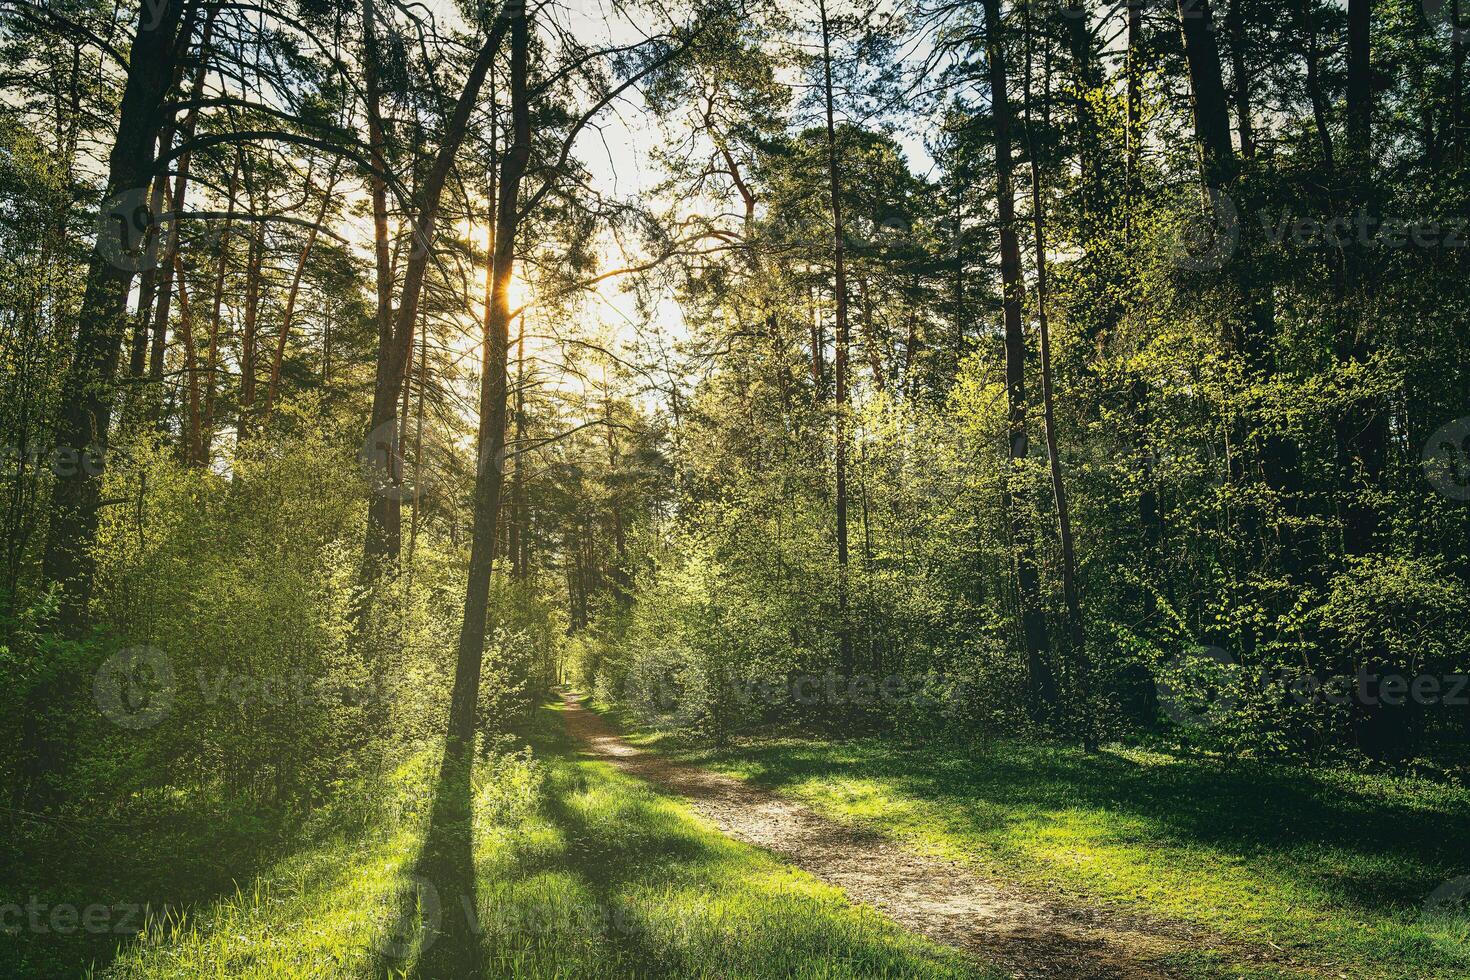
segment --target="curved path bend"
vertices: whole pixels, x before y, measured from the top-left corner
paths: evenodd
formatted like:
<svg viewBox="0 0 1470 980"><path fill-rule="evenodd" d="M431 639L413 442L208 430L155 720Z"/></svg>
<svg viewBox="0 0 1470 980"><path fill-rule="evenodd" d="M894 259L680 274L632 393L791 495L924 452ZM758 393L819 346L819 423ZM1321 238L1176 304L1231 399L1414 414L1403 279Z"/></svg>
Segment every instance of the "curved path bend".
<svg viewBox="0 0 1470 980"><path fill-rule="evenodd" d="M955 863L919 853L881 835L825 818L810 808L735 779L674 761L630 745L605 719L585 708L577 698L564 694L566 725L587 754L681 797L725 834L769 851L844 892L853 901L873 907L897 923L936 942L962 949L1018 978L1058 980L1161 980L1188 976L1165 962L1171 955L1221 946L1220 940L1182 924L1156 922L1112 912L1066 908L1010 887L996 884ZM1263 956L1231 950L1239 958L1260 960ZM1280 961L1275 966L1298 972Z"/></svg>

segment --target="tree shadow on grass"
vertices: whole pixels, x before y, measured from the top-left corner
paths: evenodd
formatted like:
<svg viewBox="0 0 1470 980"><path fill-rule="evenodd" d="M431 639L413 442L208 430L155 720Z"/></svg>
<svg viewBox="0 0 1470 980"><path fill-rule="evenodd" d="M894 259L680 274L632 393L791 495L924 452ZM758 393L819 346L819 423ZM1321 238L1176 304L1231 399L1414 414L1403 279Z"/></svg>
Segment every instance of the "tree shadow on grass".
<svg viewBox="0 0 1470 980"><path fill-rule="evenodd" d="M125 950L148 918L179 917L205 908L269 866L316 844L302 820L264 807L231 806L212 800L196 805L161 805L135 820L85 815L52 819L9 812L0 827L0 882L4 882L5 899L23 907L32 900L40 910L36 925L28 922L16 931L0 930L0 963L20 976L78 976L90 966L99 974ZM70 909L102 916L104 927L96 928L69 923L53 929L51 912Z"/></svg>
<svg viewBox="0 0 1470 980"><path fill-rule="evenodd" d="M496 963L510 963L533 949L544 955L549 950L595 947L598 975L651 978L684 976L682 969L666 945L655 942L653 934L636 909L621 896L632 885L656 883L677 870L688 872L717 859L707 843L690 834L672 833L641 802L618 809L618 831L614 833L571 799L588 785L579 777L561 778L544 800L543 811L568 846L554 855L542 853L518 866L518 877L528 881L543 873L571 877L579 886L570 891L585 896L549 907L515 907L491 909L486 919L511 928L489 936Z"/></svg>
<svg viewBox="0 0 1470 980"><path fill-rule="evenodd" d="M483 976L482 926L478 919L475 893L472 764L470 758L457 758L446 752L435 787L427 832L409 881L400 889L394 926L378 947L378 977L411 976L434 980Z"/></svg>
<svg viewBox="0 0 1470 980"><path fill-rule="evenodd" d="M1268 855L1290 874L1308 876L1362 910L1381 912L1396 906L1417 905L1438 882L1464 871L1463 841L1470 837L1470 806L1430 805L1421 799L1392 799L1354 789L1346 778L1262 763L1224 764L1209 760L1175 760L1163 765L1145 765L1121 753L1088 754L1060 747L997 742L980 753L920 751L879 746L862 739L853 753L791 751L790 745L757 746L737 754L760 765L752 781L776 791L812 778L878 778L905 795L961 808L982 832L1053 811L1092 808L1143 820L1152 840L1204 847L1247 860ZM1320 865L1333 851L1358 857L1353 868Z"/></svg>

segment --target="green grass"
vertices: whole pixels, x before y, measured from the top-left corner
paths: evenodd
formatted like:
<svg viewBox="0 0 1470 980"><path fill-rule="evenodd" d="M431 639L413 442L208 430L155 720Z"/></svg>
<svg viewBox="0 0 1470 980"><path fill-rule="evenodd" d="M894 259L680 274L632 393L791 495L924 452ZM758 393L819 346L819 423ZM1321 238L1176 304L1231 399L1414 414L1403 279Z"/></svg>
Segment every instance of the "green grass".
<svg viewBox="0 0 1470 980"><path fill-rule="evenodd" d="M228 894L188 914L157 922L97 975L112 978L297 977L727 977L868 978L989 977L960 955L908 934L871 911L850 906L841 893L751 847L729 840L696 817L688 807L599 762L578 759L552 708L542 713L533 756L511 756L479 764L468 786L420 758L396 775L397 796L377 823L286 856Z"/></svg>
<svg viewBox="0 0 1470 980"><path fill-rule="evenodd" d="M215 795L163 787L140 793L105 811L76 808L59 817L22 816L11 810L0 844L0 977L73 978L110 961L147 924L153 927L235 893L242 882L254 884L264 868L291 866L291 858L343 851L367 829L382 826L394 799L402 802L403 786L365 778L341 789L330 804L310 814L223 799Z"/></svg>
<svg viewBox="0 0 1470 980"><path fill-rule="evenodd" d="M966 862L987 875L1049 892L1073 904L1106 906L1204 926L1231 946L1271 947L1329 977L1470 978L1470 920L1464 908L1426 912L1426 899L1439 885L1470 872L1470 794L1464 789L1405 779L1182 759L1151 752L1115 748L1093 755L1059 746L1000 741L965 748L903 747L876 738L830 741L785 738L744 741L722 750L678 748L646 734L634 740L801 800L830 816L868 827L932 852ZM1201 952L1194 963L1207 973L1232 959L1221 950ZM1226 966L1230 976L1272 975L1270 969Z"/></svg>

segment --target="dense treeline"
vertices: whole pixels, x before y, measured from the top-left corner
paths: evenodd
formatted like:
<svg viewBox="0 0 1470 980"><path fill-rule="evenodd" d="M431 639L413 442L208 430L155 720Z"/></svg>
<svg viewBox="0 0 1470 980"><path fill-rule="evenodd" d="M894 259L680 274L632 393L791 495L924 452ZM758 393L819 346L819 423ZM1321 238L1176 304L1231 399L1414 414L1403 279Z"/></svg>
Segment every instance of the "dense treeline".
<svg viewBox="0 0 1470 980"><path fill-rule="evenodd" d="M891 20L860 7L803 9L790 20L762 19L700 51L663 95L693 149L676 161L674 185L716 199L729 254L690 270L680 286L694 329L677 447L678 518L641 547L640 592L605 628L607 651L591 668L605 689L717 736L764 719L886 722L916 732L1041 728L1083 739L1151 734L1233 753L1274 757L1462 760L1470 710L1458 688L1466 657L1465 393L1465 35L1446 10L1409 3L1232 3L1074 5L1065 3L920 5ZM912 114L936 121L914 147Z"/></svg>
<svg viewBox="0 0 1470 980"><path fill-rule="evenodd" d="M437 20L405 5L307 4L278 9L169 0L153 5L7 3L3 18L5 98L0 114L0 193L5 270L0 328L6 543L3 599L7 797L18 813L100 804L120 811L183 791L278 806L313 801L353 773L389 771L407 748L448 731L451 694L462 749L480 718L487 751L556 679L567 627L586 625L597 594L626 577L603 543L621 540L621 521L664 493L658 422L633 398L627 369L586 309L606 266L596 256L637 231L646 210L592 189L576 144L618 98L679 54L698 18L647 24L637 39L578 40L567 12L494 7Z"/></svg>
<svg viewBox="0 0 1470 980"><path fill-rule="evenodd" d="M1012 730L1079 740L1164 738L1231 754L1452 765L1470 735L1466 496L1466 36L1451 5L1396 0L1140 3L697 4L629 9L604 37L575 8L310 1L280 9L185 0L128 5L5 0L0 65L0 439L4 445L4 774L16 812L166 798L179 789L273 803L318 800L343 774L384 767L412 739L450 736L451 755L495 743L570 666L602 695L714 739L763 723L875 726L962 738ZM605 174L634 160L658 177L629 192Z"/></svg>

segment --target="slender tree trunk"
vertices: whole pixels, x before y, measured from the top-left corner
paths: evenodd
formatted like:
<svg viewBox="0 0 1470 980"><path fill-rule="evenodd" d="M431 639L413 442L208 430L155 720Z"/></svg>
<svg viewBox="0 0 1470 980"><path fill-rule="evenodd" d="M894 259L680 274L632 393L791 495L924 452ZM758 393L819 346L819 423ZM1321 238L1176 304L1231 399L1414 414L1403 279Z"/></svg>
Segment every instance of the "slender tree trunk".
<svg viewBox="0 0 1470 980"><path fill-rule="evenodd" d="M422 492L425 480L423 464L423 448L425 424L425 394L427 383L427 331L421 329L419 341L419 359L414 447L414 479L407 560L411 566L419 530Z"/></svg>
<svg viewBox="0 0 1470 980"><path fill-rule="evenodd" d="M1024 289L1014 206L1011 122L999 0L984 0L997 178L997 202L1003 295L1005 370L1008 411L1008 464L1003 481L1003 499L1013 538L1014 561L1030 691L1035 710L1049 715L1056 701L1056 681L1049 659L1049 644L1041 602L1039 578L1030 531L1013 487L1029 455L1024 357L1025 351L1022 312Z"/></svg>
<svg viewBox="0 0 1470 980"><path fill-rule="evenodd" d="M1091 666L1079 593L1075 547L1069 504L1059 456L1055 414L1054 382L1050 344L1048 263L1045 233L1045 219L1041 189L1042 174L1032 127L1032 38L1029 10L1026 17L1026 75L1024 89L1024 131L1030 165L1033 236L1036 273L1037 316L1043 398L1043 425L1061 549L1063 595L1068 618L1073 691L1081 739L1089 752L1097 747L1092 718Z"/></svg>
<svg viewBox="0 0 1470 980"><path fill-rule="evenodd" d="M1248 160L1255 157L1255 142L1251 103L1250 81L1245 58L1247 41L1244 21L1240 9L1241 0L1228 0L1226 18L1231 54L1233 97L1236 105L1241 156Z"/></svg>
<svg viewBox="0 0 1470 980"><path fill-rule="evenodd" d="M1450 128L1449 140L1454 154L1456 164L1463 163L1464 134L1465 130L1464 82L1467 53L1470 49L1470 27L1465 26L1462 11L1462 0L1451 0L1452 27L1451 32L1451 52L1452 66L1450 80L1451 91Z"/></svg>
<svg viewBox="0 0 1470 980"><path fill-rule="evenodd" d="M158 237L158 223L155 219L148 229L145 252L152 260L140 277L139 296L129 354L129 376L134 379L142 379L148 371L149 334L155 302L158 276L157 255L159 250ZM150 193L149 214L157 216L164 211L166 175L160 175L155 179Z"/></svg>
<svg viewBox="0 0 1470 980"><path fill-rule="evenodd" d="M1339 477L1345 504L1343 508L1343 545L1349 556L1371 556L1378 548L1382 522L1376 502L1382 488L1389 435L1387 409L1376 397L1357 397L1347 404L1336 423ZM1347 0L1348 29L1345 160L1352 207L1371 214L1374 207L1373 98L1371 79L1371 0ZM1344 250L1344 280L1349 289L1341 299L1336 353L1345 366L1367 365L1379 354L1373 325L1366 309L1354 316L1353 305L1366 304L1373 293L1370 260L1361 242L1353 241ZM1410 753L1413 738L1408 711L1386 705L1382 697L1372 697L1358 704L1358 739L1365 752L1379 758L1404 758ZM1365 651L1365 668L1370 675L1381 676L1400 668L1376 642Z"/></svg>
<svg viewBox="0 0 1470 980"><path fill-rule="evenodd" d="M153 316L154 331L151 351L150 378L154 383L154 392L161 392L167 348L167 333L173 288L172 283L176 270L174 260L179 251L183 209L186 201L193 152L186 149L173 162L176 173L170 199L167 178L161 178L161 184L172 218L162 239L156 277L157 309ZM202 31L200 45L200 62L193 77L191 91L195 97L201 96L208 69L207 48L218 8L218 4L211 4ZM176 129L180 146L194 139L198 118L197 109L191 109ZM161 143L166 150L174 139L175 129L173 123L165 123L167 137ZM161 396L154 408L161 409Z"/></svg>
<svg viewBox="0 0 1470 980"><path fill-rule="evenodd" d="M1073 110L1076 122L1078 146L1077 155L1082 175L1083 200L1081 209L1084 223L1083 234L1090 238L1105 199L1102 168L1100 164L1100 128L1091 96L1102 86L1093 49L1093 41L1087 6L1074 0L1068 0L1062 15L1066 25L1069 53L1074 64L1077 90L1074 95Z"/></svg>
<svg viewBox="0 0 1470 980"><path fill-rule="evenodd" d="M872 299L867 279L861 279L859 285L862 298L862 319L861 323L864 345L867 352L875 389L880 393L886 391L886 376L882 351L875 328Z"/></svg>
<svg viewBox="0 0 1470 980"><path fill-rule="evenodd" d="M625 602L630 598L631 579L626 570L626 543L621 510L621 502L616 494L610 495L609 518L613 536L615 558L617 563L611 576L614 595L619 600ZM619 455L613 423L611 391L604 376L605 397L604 402L604 427L608 456L609 474L615 474L618 466Z"/></svg>
<svg viewBox="0 0 1470 980"><path fill-rule="evenodd" d="M240 152L238 148L229 185L227 209L219 242L219 257L214 283L211 307L209 347L205 379L204 436L207 451L212 447L216 426L216 401L219 365L219 344L221 332L224 288L229 259L229 249L236 209L240 160Z"/></svg>
<svg viewBox="0 0 1470 980"><path fill-rule="evenodd" d="M378 347L373 407L364 452L384 468L376 476L381 480L389 477L397 444L397 433L383 430L391 426L392 415L387 406L397 400L392 357L395 349L393 298L394 260L390 253L387 202L385 135L381 112L381 85L378 73L379 52L376 25L375 0L362 0L364 92L369 133L369 158L373 168L369 181L373 217ZM375 487L369 506L364 561L366 577L376 576L378 561L384 554L396 554L401 512L398 500L388 487Z"/></svg>
<svg viewBox="0 0 1470 980"><path fill-rule="evenodd" d="M337 181L337 172L335 166L327 182L315 224L308 230L306 240L299 254L293 273L286 301L280 330L272 359L266 395L262 413L265 418L269 417L277 398L283 362L303 276L309 258L316 241L321 226L325 222Z"/></svg>
<svg viewBox="0 0 1470 980"><path fill-rule="evenodd" d="M1202 174L1206 192L1214 203L1236 186L1241 167L1231 144L1228 110L1222 78L1220 58L1208 0L1180 0L1180 16L1194 102L1195 129L1202 151ZM1231 266L1244 315L1240 331L1230 338L1231 347L1240 355L1250 376L1258 383L1269 383L1275 373L1275 302L1270 286L1263 287L1253 274L1253 244L1250 238L1249 201L1245 201L1241 210L1245 218L1239 221L1240 244ZM1298 450L1295 444L1272 431L1258 436L1260 466L1268 488L1277 493L1289 518L1278 530L1283 567L1291 573L1306 567L1305 538L1296 531L1300 514ZM1231 440L1241 446L1246 441L1244 428L1236 427ZM1233 479L1243 480L1243 471L1238 463Z"/></svg>
<svg viewBox="0 0 1470 980"><path fill-rule="evenodd" d="M1373 551L1380 527L1379 513L1372 499L1381 485L1387 458L1388 425L1385 407L1370 398L1352 402L1337 426L1342 485L1349 490L1345 525L1345 546L1349 554L1364 555ZM1355 190L1351 197L1355 207L1367 211L1373 208L1372 120L1373 102L1370 55L1370 0L1348 0L1349 33L1347 103L1347 156ZM1344 309L1338 337L1339 355L1350 363L1367 364L1377 355L1378 345L1369 317L1351 315ZM1369 263L1360 242L1351 242L1344 252L1346 276L1362 302L1368 298Z"/></svg>
<svg viewBox="0 0 1470 980"><path fill-rule="evenodd" d="M835 397L836 435L835 468L836 551L838 569L839 659L844 676L850 675L854 666L848 612L847 435L849 329L843 218L841 197L842 183L835 133L832 64L830 46L830 27L824 0L818 0L823 48L824 92L829 185L834 247L834 296L836 329L835 348Z"/></svg>
<svg viewBox="0 0 1470 980"><path fill-rule="evenodd" d="M1128 245L1126 254L1132 259L1135 244L1134 213L1142 196L1142 147L1144 132L1142 118L1143 88L1143 0L1127 0L1127 16L1125 174L1125 239ZM1137 509L1139 523L1150 554L1154 554L1163 537L1161 516L1146 436L1141 436L1136 445L1140 459L1140 486ZM1135 377L1129 384L1129 414L1141 431L1148 412L1148 391L1144 379Z"/></svg>
<svg viewBox="0 0 1470 980"><path fill-rule="evenodd" d="M953 335L956 374L964 354L966 318L964 299L964 279L965 271L963 205L963 183L960 174L956 174L954 200L954 270L953 292L954 296L954 326ZM957 168L962 159L957 151Z"/></svg>
<svg viewBox="0 0 1470 980"><path fill-rule="evenodd" d="M154 308L150 318L152 331L149 345L148 364L148 376L155 401L152 406L155 414L162 402L162 386L165 374L165 359L167 351L167 331L171 309L173 268L168 237L164 237L166 233L160 232L159 256L153 284ZM165 207L175 211L171 204L174 195L170 192L170 180L165 176L160 176L160 184ZM162 144L165 150L170 146L171 136L166 136Z"/></svg>
<svg viewBox="0 0 1470 980"><path fill-rule="evenodd" d="M905 344L902 384L910 400L917 396L917 368L921 342L918 328L919 324L918 309L920 296L915 282L907 299L907 336Z"/></svg>
<svg viewBox="0 0 1470 980"><path fill-rule="evenodd" d="M513 442L516 452L511 491L513 514L509 555L512 574L516 579L524 579L526 574L524 566L525 540L528 532L525 493L525 458L521 454L525 449L525 404L524 325L517 340L516 371L516 385L514 403L514 437Z"/></svg>
<svg viewBox="0 0 1470 980"><path fill-rule="evenodd" d="M56 434L57 446L77 452L87 452L105 466L117 370L128 323L127 302L135 273L128 265L111 260L105 242L99 240L90 256L73 355L62 384ZM108 161L107 196L148 187L152 180L155 149L163 119L163 108L188 31L180 31L183 0L167 0L159 7L142 6L123 90L116 139ZM95 565L90 550L95 538L101 501L102 465L74 467L75 472L58 476L51 498L43 570L46 579L61 585L60 617L67 630L79 631L85 624Z"/></svg>
<svg viewBox="0 0 1470 980"><path fill-rule="evenodd" d="M1208 187L1215 190L1224 190L1233 184L1239 170L1230 135L1229 117L1218 44L1208 0L1179 0L1180 20L1191 85L1196 136L1200 144L1203 176Z"/></svg>
<svg viewBox="0 0 1470 980"><path fill-rule="evenodd" d="M237 427L237 444L248 440L254 431L256 406L257 344L261 283L265 258L264 231L262 225L252 228L247 258L245 308L243 313L240 360L240 386Z"/></svg>
<svg viewBox="0 0 1470 980"><path fill-rule="evenodd" d="M821 320L821 312L815 300L815 288L809 285L807 293L811 341L811 372L814 388L814 404L819 404L825 399L825 363L824 358L825 336Z"/></svg>
<svg viewBox="0 0 1470 980"><path fill-rule="evenodd" d="M1326 169L1330 173L1335 170L1333 139L1328 122L1328 107L1320 76L1320 54L1313 0L1298 0L1297 9L1299 28L1303 36L1306 88L1312 108L1313 117Z"/></svg>
<svg viewBox="0 0 1470 980"><path fill-rule="evenodd" d="M1134 211L1140 196L1142 184L1141 165L1143 128L1142 121L1143 77L1142 55L1143 43L1143 27L1142 12L1144 0L1126 0L1127 5L1126 99L1125 232L1131 245Z"/></svg>
<svg viewBox="0 0 1470 980"><path fill-rule="evenodd" d="M201 399L196 346L193 325L193 318L181 259L175 253L173 261L180 306L180 333L184 350L186 384L185 417L183 426L184 460L193 465L204 465L207 461L204 457L201 434Z"/></svg>
<svg viewBox="0 0 1470 980"><path fill-rule="evenodd" d="M394 465L401 447L396 422L396 408L405 377L424 279L433 250L443 188L468 129L469 119L504 33L509 15L503 11L496 19L469 72L446 126L434 162L415 194L411 252L406 264L397 311L393 318L391 336L384 338L381 324L372 409L365 444L366 455L378 469L370 503L364 549L365 578L372 579L385 559L396 560L400 547L400 495L394 479Z"/></svg>
<svg viewBox="0 0 1470 980"><path fill-rule="evenodd" d="M513 142L500 163L495 221L491 301L487 311L482 359L477 463L473 502L473 524L464 617L458 645L455 679L451 699L447 752L468 756L476 726L476 708L488 614L488 604L503 480L508 392L508 332L512 313L509 296L520 215L518 211L520 186L529 161L531 133L528 81L530 15L517 6L515 13L499 15L510 21L510 80Z"/></svg>
<svg viewBox="0 0 1470 980"><path fill-rule="evenodd" d="M1355 165L1361 165L1371 159L1371 126L1372 106L1370 52L1370 32L1372 0L1347 0L1348 26L1347 81L1347 125L1346 129L1348 152Z"/></svg>

